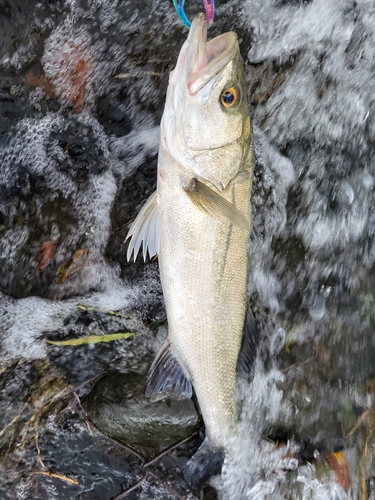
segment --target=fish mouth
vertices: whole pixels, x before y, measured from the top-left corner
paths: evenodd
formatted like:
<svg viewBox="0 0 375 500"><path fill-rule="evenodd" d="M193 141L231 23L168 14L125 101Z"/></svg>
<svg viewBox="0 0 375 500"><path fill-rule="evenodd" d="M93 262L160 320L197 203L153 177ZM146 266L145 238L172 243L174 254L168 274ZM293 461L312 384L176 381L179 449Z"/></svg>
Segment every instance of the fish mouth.
<svg viewBox="0 0 375 500"><path fill-rule="evenodd" d="M190 96L195 95L223 69L235 56L237 45L237 35L233 32L228 32L207 41L207 20L205 14L199 13L194 19L191 26L188 39L188 52L190 52L188 60L192 61L192 71L188 79L187 85Z"/></svg>

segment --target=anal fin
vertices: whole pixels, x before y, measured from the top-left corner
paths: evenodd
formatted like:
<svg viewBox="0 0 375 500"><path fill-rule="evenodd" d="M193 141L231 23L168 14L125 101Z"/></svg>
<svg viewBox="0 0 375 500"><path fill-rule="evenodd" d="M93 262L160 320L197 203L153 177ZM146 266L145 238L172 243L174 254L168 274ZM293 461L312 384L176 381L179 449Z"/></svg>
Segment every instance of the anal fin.
<svg viewBox="0 0 375 500"><path fill-rule="evenodd" d="M246 230L250 230L250 224L245 215L238 210L235 206L218 193L203 183L196 179L192 179L188 187L184 188L184 190L195 206L215 218L220 220L223 219L229 220L232 224L242 229Z"/></svg>
<svg viewBox="0 0 375 500"><path fill-rule="evenodd" d="M151 258L159 252L160 244L160 229L159 204L157 190L148 200L141 210L136 219L133 223L127 235L126 239L131 238L128 248L127 255L127 260L129 261L134 250L134 261L135 261L142 243L143 243L143 257L146 261L147 250Z"/></svg>
<svg viewBox="0 0 375 500"><path fill-rule="evenodd" d="M186 398L191 398L193 392L191 383L184 373L181 367L170 351L170 345L168 339L155 359L150 369L146 391L146 397L150 398L152 401L156 401L165 397L171 394L175 396L179 399Z"/></svg>

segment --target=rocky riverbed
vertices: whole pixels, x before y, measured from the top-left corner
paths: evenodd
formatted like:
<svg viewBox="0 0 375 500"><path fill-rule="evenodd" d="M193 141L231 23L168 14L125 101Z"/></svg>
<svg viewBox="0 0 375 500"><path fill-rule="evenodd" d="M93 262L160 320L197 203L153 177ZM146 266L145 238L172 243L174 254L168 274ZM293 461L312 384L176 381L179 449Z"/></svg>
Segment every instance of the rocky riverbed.
<svg viewBox="0 0 375 500"><path fill-rule="evenodd" d="M202 441L202 423L194 401L147 402L143 395L148 367L168 333L157 262L127 263L125 238L130 224L155 187L159 128L169 75L187 33L176 15L171 1L137 2L130 0L42 0L33 5L19 0L0 0L0 497L6 499L188 499L195 498L183 480L183 466ZM325 499L375 499L374 371L375 239L374 99L375 8L371 0L244 0L217 1L212 36L231 29L237 32L246 69L249 105L253 121L256 159L253 195L253 231L250 246L249 300L257 323L257 355L249 380L240 380L241 428L233 443L235 453L224 464L222 476L213 480L217 493L207 489L204 497L237 500ZM198 0L186 3L189 16L201 7ZM151 463L152 459L171 447L170 451Z"/></svg>

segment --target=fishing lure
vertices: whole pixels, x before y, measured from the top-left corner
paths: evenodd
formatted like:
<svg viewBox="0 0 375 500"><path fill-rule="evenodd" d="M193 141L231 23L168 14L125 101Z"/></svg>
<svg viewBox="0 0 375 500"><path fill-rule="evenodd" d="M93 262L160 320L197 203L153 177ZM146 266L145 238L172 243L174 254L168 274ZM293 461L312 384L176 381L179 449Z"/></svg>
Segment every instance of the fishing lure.
<svg viewBox="0 0 375 500"><path fill-rule="evenodd" d="M191 24L185 13L184 8L185 0L173 0L173 2L179 17L186 26L190 28ZM207 18L208 26L209 27L211 26L213 21L214 15L214 0L202 0L205 10Z"/></svg>

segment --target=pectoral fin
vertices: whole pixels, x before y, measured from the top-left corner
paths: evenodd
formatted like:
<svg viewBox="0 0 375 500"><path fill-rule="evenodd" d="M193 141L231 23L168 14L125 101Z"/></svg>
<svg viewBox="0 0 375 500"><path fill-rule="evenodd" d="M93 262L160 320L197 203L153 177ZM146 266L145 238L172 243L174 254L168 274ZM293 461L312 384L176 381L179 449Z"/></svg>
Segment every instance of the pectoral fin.
<svg viewBox="0 0 375 500"><path fill-rule="evenodd" d="M173 356L170 350L170 346L168 340L167 340L151 366L148 378L146 393L146 397L148 397L153 401L164 398L166 395L171 394L177 395L178 398L192 398L192 384L185 375L176 359Z"/></svg>
<svg viewBox="0 0 375 500"><path fill-rule="evenodd" d="M148 249L148 251L150 258L159 253L160 243L160 224L158 195L156 191L148 200L141 210L131 227L126 238L127 239L131 237L127 253L127 260L130 260L132 252L134 251L134 261L135 261L141 245L143 242L143 257L145 262Z"/></svg>
<svg viewBox="0 0 375 500"><path fill-rule="evenodd" d="M225 219L229 220L232 224L237 226L242 229L246 230L250 230L250 225L244 214L243 214L231 203L219 194L203 183L195 179L193 179L187 188L183 189L195 206L204 211L213 217L220 220Z"/></svg>

